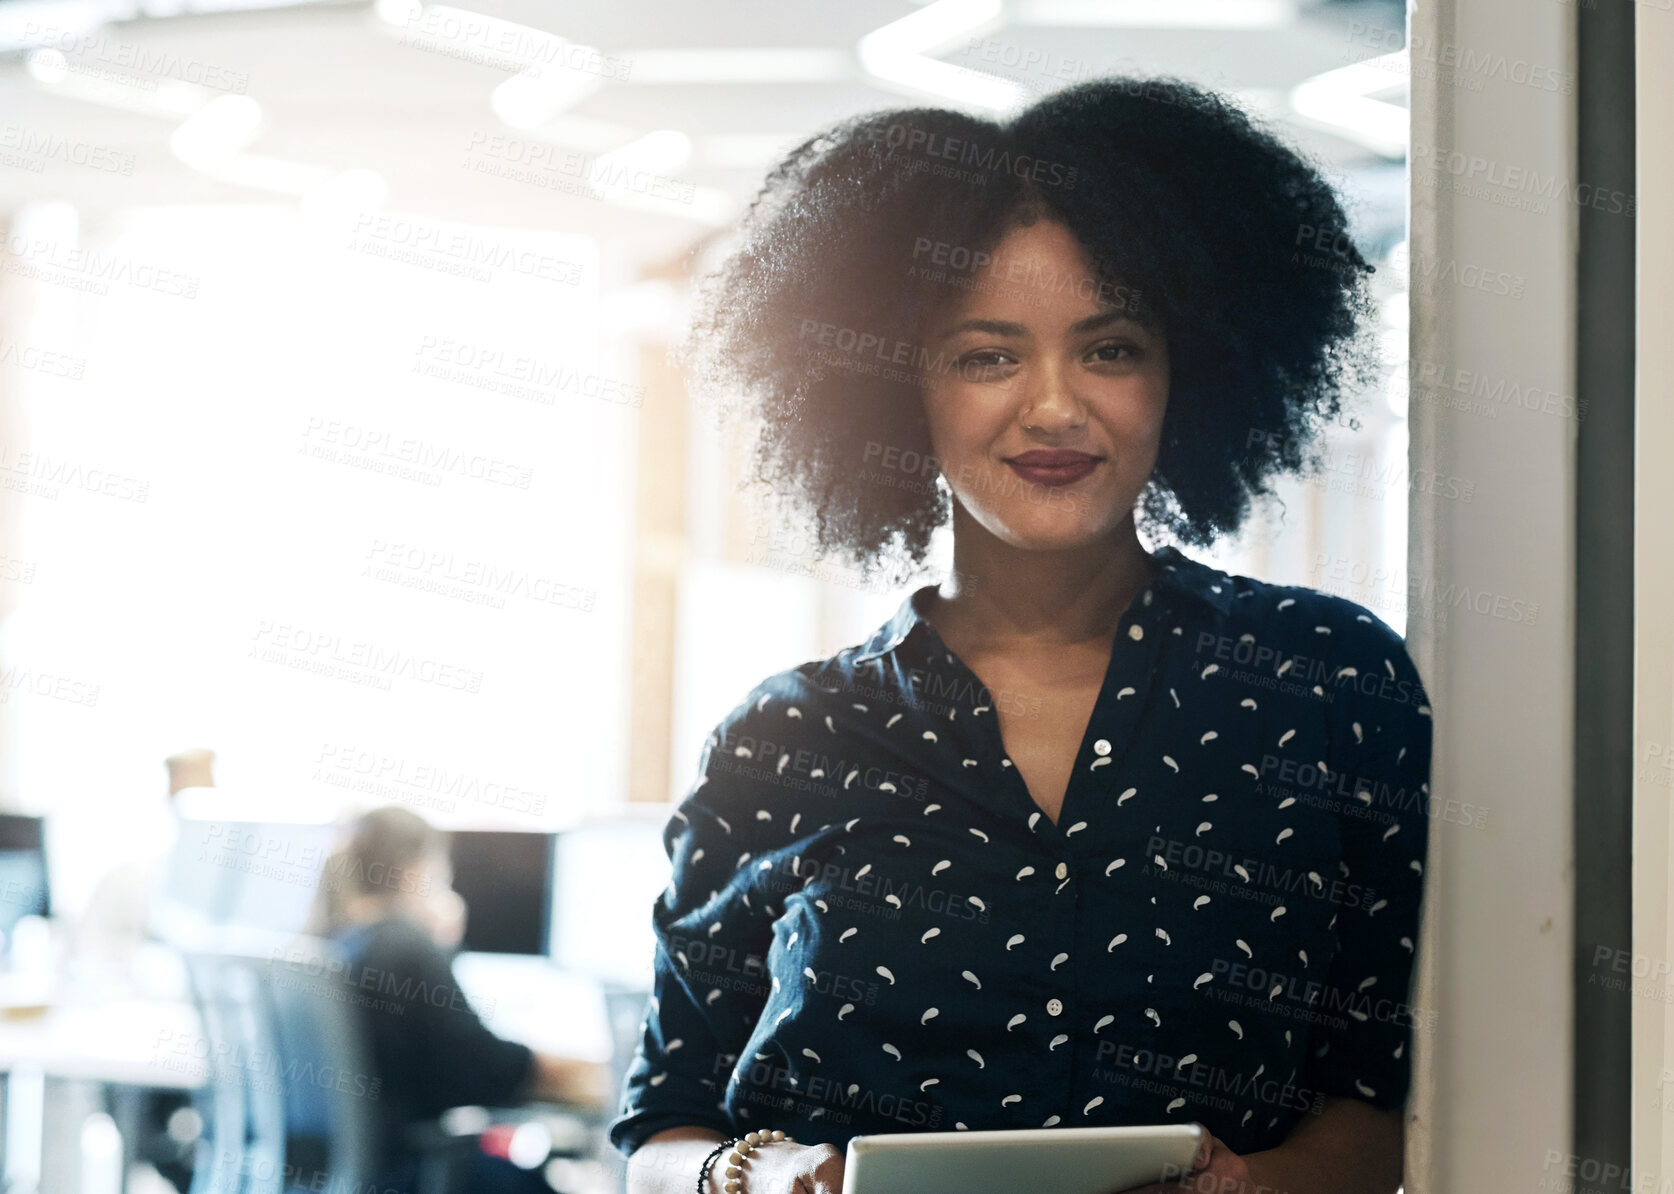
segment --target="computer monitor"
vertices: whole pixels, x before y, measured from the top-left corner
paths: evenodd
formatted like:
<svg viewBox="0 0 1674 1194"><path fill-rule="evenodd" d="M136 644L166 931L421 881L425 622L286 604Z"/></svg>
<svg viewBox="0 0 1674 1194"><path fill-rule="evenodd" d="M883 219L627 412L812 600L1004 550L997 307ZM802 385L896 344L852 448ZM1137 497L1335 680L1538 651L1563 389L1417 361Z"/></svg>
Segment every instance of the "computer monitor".
<svg viewBox="0 0 1674 1194"><path fill-rule="evenodd" d="M632 989L649 989L655 943L651 921L653 904L670 880L670 863L661 841L668 810L657 806L639 814L586 823L558 835L550 954L561 968L590 975L606 983Z"/></svg>
<svg viewBox="0 0 1674 1194"><path fill-rule="evenodd" d="M549 833L462 830L449 833L454 888L468 907L461 950L474 952L540 955L547 953L555 836Z"/></svg>
<svg viewBox="0 0 1674 1194"><path fill-rule="evenodd" d="M202 927L232 926L292 933L303 930L337 832L332 825L221 820L186 820L181 822L165 890L165 902L171 906L169 923L186 923Z"/></svg>
<svg viewBox="0 0 1674 1194"><path fill-rule="evenodd" d="M320 883L344 880L327 872L327 862L339 831L332 825L231 821L183 821L170 872L167 900L193 924L210 927L229 926L285 932L302 932ZM454 887L468 907L462 951L539 955L547 953L552 882L553 834L509 831L455 831L449 834Z"/></svg>
<svg viewBox="0 0 1674 1194"><path fill-rule="evenodd" d="M15 814L0 814L0 931L8 935L22 917L32 915L45 916L50 913L50 898L42 818Z"/></svg>
<svg viewBox="0 0 1674 1194"><path fill-rule="evenodd" d="M229 925L290 933L303 931L320 884L335 877L326 874L326 864L338 834L334 825L261 822L236 823L233 849L242 861L237 868L226 916Z"/></svg>

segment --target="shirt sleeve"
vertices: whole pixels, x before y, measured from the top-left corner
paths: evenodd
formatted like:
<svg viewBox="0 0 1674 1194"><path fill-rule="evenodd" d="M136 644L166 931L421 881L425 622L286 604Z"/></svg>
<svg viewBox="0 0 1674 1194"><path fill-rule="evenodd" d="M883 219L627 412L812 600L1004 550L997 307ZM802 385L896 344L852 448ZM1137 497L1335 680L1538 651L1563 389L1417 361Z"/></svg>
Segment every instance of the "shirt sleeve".
<svg viewBox="0 0 1674 1194"><path fill-rule="evenodd" d="M1352 606L1358 615L1353 649L1335 676L1337 698L1346 712L1337 722L1344 746L1336 765L1348 773L1337 777L1341 816L1343 898L1332 921L1338 945L1318 1007L1321 1017L1311 1027L1304 1085L1317 1094L1360 1098L1383 1110L1402 1107L1410 1085L1411 1035L1417 1017L1409 1002L1418 938L1430 815L1429 775L1433 720L1429 700L1403 642L1390 627L1361 607Z"/></svg>
<svg viewBox="0 0 1674 1194"><path fill-rule="evenodd" d="M655 939L653 990L638 1047L625 1079L620 1115L608 1129L612 1145L629 1155L650 1135L678 1126L702 1126L729 1134L735 1129L724 1107L724 1096L736 1061L754 1031L772 985L766 964L773 934L772 892L758 880L749 838L765 800L754 799L764 786L748 745L753 739L736 731L745 705L715 728L701 754L698 778L665 827L664 844L672 865L672 881L651 908Z"/></svg>

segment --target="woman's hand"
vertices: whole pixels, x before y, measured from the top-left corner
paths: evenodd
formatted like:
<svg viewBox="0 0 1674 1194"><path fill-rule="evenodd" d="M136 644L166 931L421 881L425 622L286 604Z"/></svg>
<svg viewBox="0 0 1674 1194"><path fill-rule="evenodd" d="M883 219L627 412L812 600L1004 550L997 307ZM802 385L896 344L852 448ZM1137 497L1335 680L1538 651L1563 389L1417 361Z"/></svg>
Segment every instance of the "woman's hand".
<svg viewBox="0 0 1674 1194"><path fill-rule="evenodd" d="M844 1177L844 1153L830 1145L804 1145L783 1141L753 1149L744 1164L741 1185L746 1194L841 1194ZM723 1138L711 1128L679 1127L652 1134L628 1159L628 1194L690 1194L701 1163ZM729 1150L718 1158L708 1174L705 1194L723 1194Z"/></svg>
<svg viewBox="0 0 1674 1194"><path fill-rule="evenodd" d="M844 1154L832 1145L801 1145L780 1142L767 1145L752 1151L743 1166L742 1188L745 1194L841 1194L844 1177ZM724 1175L725 1157L713 1170L715 1176Z"/></svg>
<svg viewBox="0 0 1674 1194"><path fill-rule="evenodd" d="M1205 1140L1194 1160L1191 1171L1172 1180L1132 1189L1123 1194L1178 1194L1181 1190L1200 1191L1204 1194L1255 1194L1257 1180L1246 1161L1205 1129Z"/></svg>

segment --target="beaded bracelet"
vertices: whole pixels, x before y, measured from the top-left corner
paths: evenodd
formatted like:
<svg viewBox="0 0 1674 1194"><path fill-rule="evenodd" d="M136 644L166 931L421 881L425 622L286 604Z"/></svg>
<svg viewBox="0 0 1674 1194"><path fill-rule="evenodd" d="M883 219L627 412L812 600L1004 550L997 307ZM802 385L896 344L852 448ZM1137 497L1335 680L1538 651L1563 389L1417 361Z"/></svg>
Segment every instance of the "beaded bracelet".
<svg viewBox="0 0 1674 1194"><path fill-rule="evenodd" d="M750 1158L753 1151L765 1145L778 1142L795 1143L794 1139L780 1130L748 1132L744 1137L729 1142L737 1147L728 1157L728 1166L725 1171L726 1180L723 1186L725 1194L742 1194L745 1161ZM702 1178L700 1178L699 1194L703 1194Z"/></svg>
<svg viewBox="0 0 1674 1194"><path fill-rule="evenodd" d="M696 1189L697 1194L706 1194L708 1175L718 1157L730 1147L740 1142L740 1138L734 1137L723 1141L705 1158L698 1175Z"/></svg>

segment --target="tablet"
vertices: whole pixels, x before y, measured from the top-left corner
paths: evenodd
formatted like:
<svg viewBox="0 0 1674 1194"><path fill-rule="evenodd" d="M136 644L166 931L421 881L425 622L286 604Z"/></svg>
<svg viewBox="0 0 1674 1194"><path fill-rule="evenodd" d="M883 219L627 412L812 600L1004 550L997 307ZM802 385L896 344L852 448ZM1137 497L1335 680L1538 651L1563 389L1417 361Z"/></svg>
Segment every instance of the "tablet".
<svg viewBox="0 0 1674 1194"><path fill-rule="evenodd" d="M1107 1194L1159 1181L1178 1179L1189 1171L1205 1131L1197 1124L1166 1125L887 1134L852 1137L847 1148L843 1194L1018 1194L1025 1191L1043 1194Z"/></svg>

